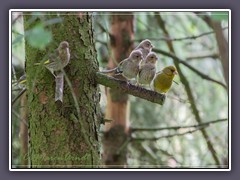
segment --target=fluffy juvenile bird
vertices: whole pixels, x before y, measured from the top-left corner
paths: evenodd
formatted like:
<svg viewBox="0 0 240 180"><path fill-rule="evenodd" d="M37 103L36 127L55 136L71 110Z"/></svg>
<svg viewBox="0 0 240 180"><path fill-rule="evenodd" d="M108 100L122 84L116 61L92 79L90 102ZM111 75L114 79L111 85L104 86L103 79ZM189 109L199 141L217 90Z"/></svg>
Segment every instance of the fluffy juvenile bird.
<svg viewBox="0 0 240 180"><path fill-rule="evenodd" d="M134 50L140 50L141 51L143 55L143 59L145 59L148 54L149 53L153 50L151 49L154 48L154 47L149 39L146 39L142 41Z"/></svg>
<svg viewBox="0 0 240 180"><path fill-rule="evenodd" d="M122 60L118 65L116 68L109 70L100 71L103 73L119 73L123 75L123 76L129 80L133 78L136 78L139 71L139 65L141 61L143 58L142 52L139 50L133 50L127 59Z"/></svg>
<svg viewBox="0 0 240 180"><path fill-rule="evenodd" d="M155 91L159 93L166 93L171 87L173 80L173 79L178 73L175 67L173 66L167 66L161 71L156 74L152 82L151 83L151 88Z"/></svg>
<svg viewBox="0 0 240 180"><path fill-rule="evenodd" d="M50 54L49 56L49 60L48 60L43 63L46 68L56 77L54 73L54 71L59 71L63 69L68 64L70 60L69 43L66 41L62 41L59 45L57 49L54 50L54 53ZM39 65L42 63L35 63L35 65Z"/></svg>
<svg viewBox="0 0 240 180"><path fill-rule="evenodd" d="M150 85L150 84L154 77L156 72L156 63L158 59L157 54L153 52L150 52L145 59L143 64L140 67L140 69L138 75L137 81L137 85L141 84L145 84Z"/></svg>

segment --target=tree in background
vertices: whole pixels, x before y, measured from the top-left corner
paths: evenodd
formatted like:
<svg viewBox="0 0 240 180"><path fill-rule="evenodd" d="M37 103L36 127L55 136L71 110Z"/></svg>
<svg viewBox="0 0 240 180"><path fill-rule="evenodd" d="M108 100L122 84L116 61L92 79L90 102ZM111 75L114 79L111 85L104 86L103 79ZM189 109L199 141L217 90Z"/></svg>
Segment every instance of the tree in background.
<svg viewBox="0 0 240 180"><path fill-rule="evenodd" d="M117 89L111 89L107 88L107 98L106 113L105 115L106 119L111 119L113 122L106 124L105 128L104 143L104 160L106 165L112 165L109 167L113 167L115 165L119 165L116 167L124 167L127 163L127 158L125 150L117 155L117 151L126 140L129 129L129 108L128 95L122 92ZM109 58L108 64L108 68L112 69L118 65L122 60L128 57L133 48L133 40L134 36L133 27L133 15L130 13L120 13L114 14L110 17L111 25L110 39L111 45L112 57ZM118 76L115 78L126 79L122 76Z"/></svg>

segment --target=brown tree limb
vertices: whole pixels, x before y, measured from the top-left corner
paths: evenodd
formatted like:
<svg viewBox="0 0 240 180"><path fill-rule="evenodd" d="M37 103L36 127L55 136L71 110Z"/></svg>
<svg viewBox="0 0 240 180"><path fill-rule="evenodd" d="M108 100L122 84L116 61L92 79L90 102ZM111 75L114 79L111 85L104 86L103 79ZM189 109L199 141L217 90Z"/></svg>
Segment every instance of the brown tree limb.
<svg viewBox="0 0 240 180"><path fill-rule="evenodd" d="M185 90L189 99L193 113L197 122L200 123L202 123L203 122L199 114L198 108L197 108L194 97L191 90L189 83L186 78L184 74L182 72L179 65L179 62L178 62L175 57L174 63L175 65L178 70L179 75L182 82L184 84ZM215 161L216 165L220 165L220 161L217 155L214 147L205 129L202 128L201 131L204 138L206 142L208 148L211 153L212 156L214 161ZM165 24L160 14L159 13L155 13L155 16L160 27L166 35L167 36L169 36L169 34L165 26ZM166 42L171 53L175 54L175 51L173 45L171 41L168 41Z"/></svg>
<svg viewBox="0 0 240 180"><path fill-rule="evenodd" d="M96 75L96 79L98 84L101 84L107 87L113 88L114 89L118 89L124 93L130 94L134 96L139 97L146 100L162 105L163 105L165 99L165 95L164 94L160 94L156 92L140 87L133 85L125 81L114 78L110 76L108 76L99 72L97 72Z"/></svg>
<svg viewBox="0 0 240 180"><path fill-rule="evenodd" d="M155 131L170 130L176 130L186 128L198 128L204 126L209 126L209 125L221 122L227 121L229 119L225 118L223 119L219 119L207 122L194 125L178 126L167 127L151 128L131 128L131 131L132 133L138 131Z"/></svg>

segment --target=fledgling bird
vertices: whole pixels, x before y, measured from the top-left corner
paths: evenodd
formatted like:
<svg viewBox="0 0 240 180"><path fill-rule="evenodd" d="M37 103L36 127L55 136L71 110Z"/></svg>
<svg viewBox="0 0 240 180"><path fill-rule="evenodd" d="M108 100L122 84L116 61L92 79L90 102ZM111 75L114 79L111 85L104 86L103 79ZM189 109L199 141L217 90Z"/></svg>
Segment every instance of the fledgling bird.
<svg viewBox="0 0 240 180"><path fill-rule="evenodd" d="M175 67L173 66L167 66L161 71L156 74L152 82L151 83L151 88L155 91L159 93L164 93L168 92L168 91L171 87L173 80L173 79L178 73Z"/></svg>
<svg viewBox="0 0 240 180"><path fill-rule="evenodd" d="M149 39L146 39L142 41L134 50L140 50L141 51L143 55L143 59L145 59L148 54L149 53L153 50L151 49L154 48L154 47Z"/></svg>
<svg viewBox="0 0 240 180"><path fill-rule="evenodd" d="M142 52L139 50L133 50L129 56L129 57L121 61L116 68L109 70L100 71L103 73L110 73L121 74L126 78L129 80L137 77L137 75L139 71L139 65L143 58Z"/></svg>
<svg viewBox="0 0 240 180"><path fill-rule="evenodd" d="M70 60L69 43L66 41L62 41L59 45L57 49L55 49L53 53L49 55L49 60L45 61L43 64L55 77L57 76L53 73L56 71L59 71L63 69L68 64ZM42 63L35 63L35 65L39 65Z"/></svg>
<svg viewBox="0 0 240 180"><path fill-rule="evenodd" d="M140 67L140 69L138 75L137 81L137 85L141 84L145 84L150 85L150 84L154 77L156 72L156 63L158 59L157 54L153 52L150 52L145 59L143 64Z"/></svg>

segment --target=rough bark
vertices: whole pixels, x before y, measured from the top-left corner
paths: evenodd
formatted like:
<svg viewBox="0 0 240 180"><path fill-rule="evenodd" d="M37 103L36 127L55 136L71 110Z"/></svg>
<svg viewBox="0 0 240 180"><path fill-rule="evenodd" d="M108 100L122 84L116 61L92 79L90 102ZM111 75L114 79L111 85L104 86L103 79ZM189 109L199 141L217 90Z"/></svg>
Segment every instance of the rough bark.
<svg viewBox="0 0 240 180"><path fill-rule="evenodd" d="M19 135L21 146L21 164L20 168L27 168L28 164L28 115L27 100L27 96L26 92L22 95L20 103L21 105L21 112L20 110L21 115L20 130Z"/></svg>
<svg viewBox="0 0 240 180"><path fill-rule="evenodd" d="M93 40L92 15L88 13L61 12L63 13L47 13L43 19L48 20L54 18L62 18L62 22L47 27L52 31L53 40L47 48L41 51L32 47L26 42L26 67L28 95L29 119L30 143L30 151L31 167L38 168L54 168L58 167L81 168L97 167L100 163L99 154L99 150L98 131L100 122L99 105L99 93L97 85L95 81L95 74L98 70L98 64L96 58L96 52ZM55 85L55 80L51 73L43 66L34 66L33 64L44 59L49 52L57 47L60 42L65 40L69 42L71 57L70 64L64 69L69 83L65 83L64 88L63 103L55 103L54 97ZM25 32L41 21L38 17L33 23L31 20L32 16L26 13L24 17L25 23Z"/></svg>
<svg viewBox="0 0 240 180"><path fill-rule="evenodd" d="M133 15L129 13L119 14L111 16L111 32L110 37L111 43L111 47L113 54L113 58L109 58L108 68L111 69L115 67L119 62L127 57L130 53L133 48L133 42L132 44L133 36ZM113 134L122 134L122 137L127 137L128 129L129 125L128 114L129 104L127 95L123 93L117 89L107 89L107 99L106 116L105 114L106 119L113 119L112 123L106 126L105 130L107 134L112 134L112 130L113 131L120 131ZM120 167L118 165L122 165L123 168L126 163L127 159L126 158L126 153L123 152L123 155L117 155L115 150L119 148L125 140L120 138L115 137L114 139L110 138L104 138L104 160L106 165L117 165L116 167ZM114 146L117 148L110 148ZM105 137L110 137L106 135L105 135Z"/></svg>

